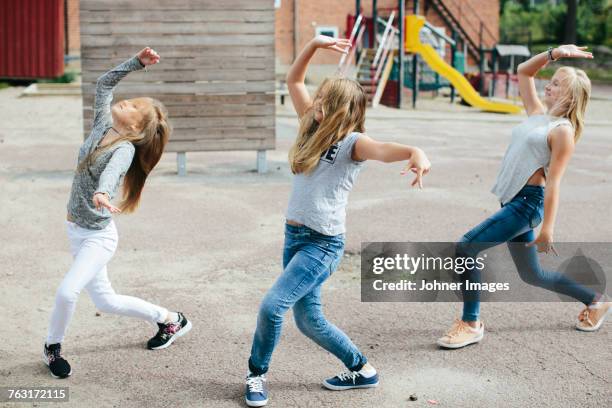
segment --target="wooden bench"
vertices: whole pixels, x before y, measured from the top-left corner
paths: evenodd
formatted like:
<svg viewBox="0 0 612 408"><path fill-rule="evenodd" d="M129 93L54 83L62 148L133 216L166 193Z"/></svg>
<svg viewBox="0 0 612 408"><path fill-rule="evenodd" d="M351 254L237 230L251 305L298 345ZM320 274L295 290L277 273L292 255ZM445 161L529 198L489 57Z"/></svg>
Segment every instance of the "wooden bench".
<svg viewBox="0 0 612 408"><path fill-rule="evenodd" d="M81 51L84 131L89 134L93 113L92 109L96 79L106 71L146 46L152 46L161 56L161 63L144 71L133 73L122 81L115 93L116 99L149 96L159 99L167 106L173 130L166 152L177 152L178 175L186 175L186 152L194 151L257 150L257 171L266 172L266 151L275 148L275 98L274 3L268 0L172 0L81 0Z"/></svg>

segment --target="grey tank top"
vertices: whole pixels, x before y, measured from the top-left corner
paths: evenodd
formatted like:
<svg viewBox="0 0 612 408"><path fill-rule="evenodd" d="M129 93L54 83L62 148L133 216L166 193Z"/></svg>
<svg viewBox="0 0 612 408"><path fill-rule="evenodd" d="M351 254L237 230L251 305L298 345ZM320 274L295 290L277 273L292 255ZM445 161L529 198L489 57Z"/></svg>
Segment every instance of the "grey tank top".
<svg viewBox="0 0 612 408"><path fill-rule="evenodd" d="M497 196L502 204L508 203L526 184L531 175L540 168L547 172L551 156L551 152L547 142L548 135L553 128L563 125L573 126L568 119L549 116L545 114L531 116L517 126L513 128L510 144L506 151L494 186L491 191Z"/></svg>
<svg viewBox="0 0 612 408"><path fill-rule="evenodd" d="M354 145L360 135L359 133L351 133L324 153L313 171L308 174L297 174L293 176L292 189L286 214L287 219L300 223L322 234L332 236L343 234L345 230L346 207L349 193L358 174L364 162L356 161L351 158Z"/></svg>

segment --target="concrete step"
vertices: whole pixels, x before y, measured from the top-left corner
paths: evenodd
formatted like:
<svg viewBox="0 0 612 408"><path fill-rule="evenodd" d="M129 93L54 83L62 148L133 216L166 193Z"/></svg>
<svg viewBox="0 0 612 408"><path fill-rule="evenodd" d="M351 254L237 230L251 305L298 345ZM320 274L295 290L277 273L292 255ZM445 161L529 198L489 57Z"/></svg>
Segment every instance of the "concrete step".
<svg viewBox="0 0 612 408"><path fill-rule="evenodd" d="M25 88L21 95L30 97L35 96L81 96L81 83L77 82L71 83L34 83Z"/></svg>

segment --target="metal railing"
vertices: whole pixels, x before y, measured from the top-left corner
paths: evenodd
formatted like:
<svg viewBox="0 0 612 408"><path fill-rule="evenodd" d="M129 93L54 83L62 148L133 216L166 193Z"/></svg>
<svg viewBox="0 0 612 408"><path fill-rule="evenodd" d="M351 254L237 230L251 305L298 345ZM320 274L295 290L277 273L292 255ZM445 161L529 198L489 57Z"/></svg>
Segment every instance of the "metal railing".
<svg viewBox="0 0 612 408"><path fill-rule="evenodd" d="M361 45L364 33L366 29L366 22L362 15L357 16L349 38L352 46L348 54L343 54L338 65L337 74L347 77L356 77L359 70L363 68L370 72L369 81L373 87L372 101L372 105L375 106L379 103L386 84L386 80L390 74L395 54L393 49L395 40L399 38L399 30L392 25L395 19L396 12L392 11L387 21L377 17L377 21L384 25L384 31L371 63L366 61L369 50Z"/></svg>
<svg viewBox="0 0 612 408"><path fill-rule="evenodd" d="M389 38L393 39L393 31L392 33L393 26L393 22L395 15L395 11L392 11L388 19L385 23L385 29L381 40L372 63L372 67L374 68L378 62L378 61L385 49Z"/></svg>
<svg viewBox="0 0 612 408"><path fill-rule="evenodd" d="M349 69L354 70L355 65L354 63L357 52L362 40L366 27L363 15L359 15L356 19L349 39L352 45L348 54L343 54L338 65L337 74L345 76L351 76L352 72L349 73Z"/></svg>
<svg viewBox="0 0 612 408"><path fill-rule="evenodd" d="M385 29L371 66L371 72L375 72L372 81L376 86L372 101L372 106L377 106L383 94L387 79L391 71L394 55L395 54L392 49L396 38L399 38L399 30L392 26L395 18L395 11L393 11L389 17L385 24Z"/></svg>
<svg viewBox="0 0 612 408"><path fill-rule="evenodd" d="M438 0L450 13L471 38L470 39L473 43L479 47L491 46L497 42L497 38L489 29L480 17L478 12L466 1L446 0ZM476 44L476 36L478 36L478 44Z"/></svg>
<svg viewBox="0 0 612 408"><path fill-rule="evenodd" d="M385 30L374 59L370 68L375 72L373 79L380 87L379 81L382 70L386 63L395 38L399 31L393 27L393 23L395 14L393 11L385 24Z"/></svg>
<svg viewBox="0 0 612 408"><path fill-rule="evenodd" d="M440 38L451 45L451 46L455 46L456 42L445 34L442 29L440 29L432 25L426 21L424 25L427 29L429 29L432 34Z"/></svg>

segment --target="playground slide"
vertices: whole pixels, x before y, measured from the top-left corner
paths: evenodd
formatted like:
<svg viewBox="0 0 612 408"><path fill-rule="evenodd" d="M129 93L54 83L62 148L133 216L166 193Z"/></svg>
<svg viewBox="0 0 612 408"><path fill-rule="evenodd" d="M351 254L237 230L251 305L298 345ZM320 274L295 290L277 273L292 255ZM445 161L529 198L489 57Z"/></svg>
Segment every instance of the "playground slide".
<svg viewBox="0 0 612 408"><path fill-rule="evenodd" d="M430 67L436 72L447 79L455 88L464 100L472 106L487 111L505 113L521 113L522 107L507 103L493 102L482 97L478 93L461 73L445 62L430 45L421 43L419 37L419 32L425 21L423 17L419 16L406 16L406 28L407 32L406 39L406 51L419 53Z"/></svg>

